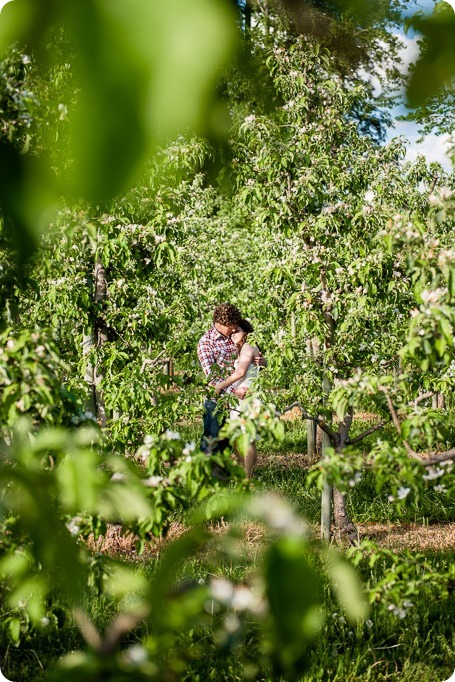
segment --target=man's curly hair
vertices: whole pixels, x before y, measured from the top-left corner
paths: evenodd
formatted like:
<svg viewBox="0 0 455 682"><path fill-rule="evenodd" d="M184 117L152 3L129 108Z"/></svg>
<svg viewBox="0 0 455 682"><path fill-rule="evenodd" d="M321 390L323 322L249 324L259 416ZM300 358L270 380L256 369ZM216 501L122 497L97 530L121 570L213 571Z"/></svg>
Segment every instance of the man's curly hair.
<svg viewBox="0 0 455 682"><path fill-rule="evenodd" d="M215 308L213 315L213 322L221 324L225 326L238 325L242 317L241 313L238 308L233 305L229 303L222 303Z"/></svg>

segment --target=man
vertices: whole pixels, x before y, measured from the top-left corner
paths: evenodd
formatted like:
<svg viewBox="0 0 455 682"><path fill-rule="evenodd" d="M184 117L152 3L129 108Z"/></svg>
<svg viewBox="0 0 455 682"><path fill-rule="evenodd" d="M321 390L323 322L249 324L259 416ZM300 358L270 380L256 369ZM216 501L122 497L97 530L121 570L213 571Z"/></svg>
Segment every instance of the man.
<svg viewBox="0 0 455 682"><path fill-rule="evenodd" d="M239 309L229 303L223 303L216 307L213 314L213 326L200 338L197 349L198 357L204 373L209 379L209 385L214 386L233 372L237 349L230 336L236 329L242 317ZM205 452L221 452L229 445L227 439L216 441L212 446L212 439L217 439L223 422L216 413L217 404L215 398L207 397L204 403L204 429L201 444L201 450ZM228 387L225 392L237 394L235 389ZM239 399L244 397L244 390L240 389L242 395L238 395Z"/></svg>

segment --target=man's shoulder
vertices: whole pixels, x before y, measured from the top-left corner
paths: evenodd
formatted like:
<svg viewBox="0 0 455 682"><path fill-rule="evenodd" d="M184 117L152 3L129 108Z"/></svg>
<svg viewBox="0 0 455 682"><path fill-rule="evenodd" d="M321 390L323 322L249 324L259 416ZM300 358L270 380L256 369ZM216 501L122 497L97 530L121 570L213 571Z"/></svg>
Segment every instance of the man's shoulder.
<svg viewBox="0 0 455 682"><path fill-rule="evenodd" d="M214 338L213 333L213 327L209 329L200 337L200 338L198 342L198 346L205 343L209 343L213 342Z"/></svg>

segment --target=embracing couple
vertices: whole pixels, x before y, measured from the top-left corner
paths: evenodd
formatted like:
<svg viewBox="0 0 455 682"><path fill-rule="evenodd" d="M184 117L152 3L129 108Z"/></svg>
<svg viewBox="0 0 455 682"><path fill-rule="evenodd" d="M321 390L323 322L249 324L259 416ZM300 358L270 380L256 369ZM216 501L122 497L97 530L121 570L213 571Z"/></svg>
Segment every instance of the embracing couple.
<svg viewBox="0 0 455 682"><path fill-rule="evenodd" d="M265 360L257 347L248 344L247 339L249 333L253 332L253 328L249 321L243 318L238 308L229 303L223 303L216 307L213 314L213 325L199 340L197 351L199 360L205 375L209 378L209 385L214 387L217 395L224 393L234 394L240 401L239 408L260 367L267 365ZM224 421L216 410L217 406L216 398L206 398L204 405L204 430L200 448L205 452L220 452L229 446L229 441L217 438ZM255 444L251 443L245 458L245 468L247 479L251 476L257 457Z"/></svg>

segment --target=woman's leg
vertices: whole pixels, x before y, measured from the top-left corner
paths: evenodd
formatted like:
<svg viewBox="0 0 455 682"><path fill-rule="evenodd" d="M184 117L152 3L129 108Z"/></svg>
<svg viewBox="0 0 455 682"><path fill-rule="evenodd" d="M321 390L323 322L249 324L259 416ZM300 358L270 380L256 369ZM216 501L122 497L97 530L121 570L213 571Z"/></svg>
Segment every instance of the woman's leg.
<svg viewBox="0 0 455 682"><path fill-rule="evenodd" d="M249 444L249 446L246 454L244 458L244 465L246 474L246 478L249 480L250 479L255 465L257 461L257 450L254 442Z"/></svg>

